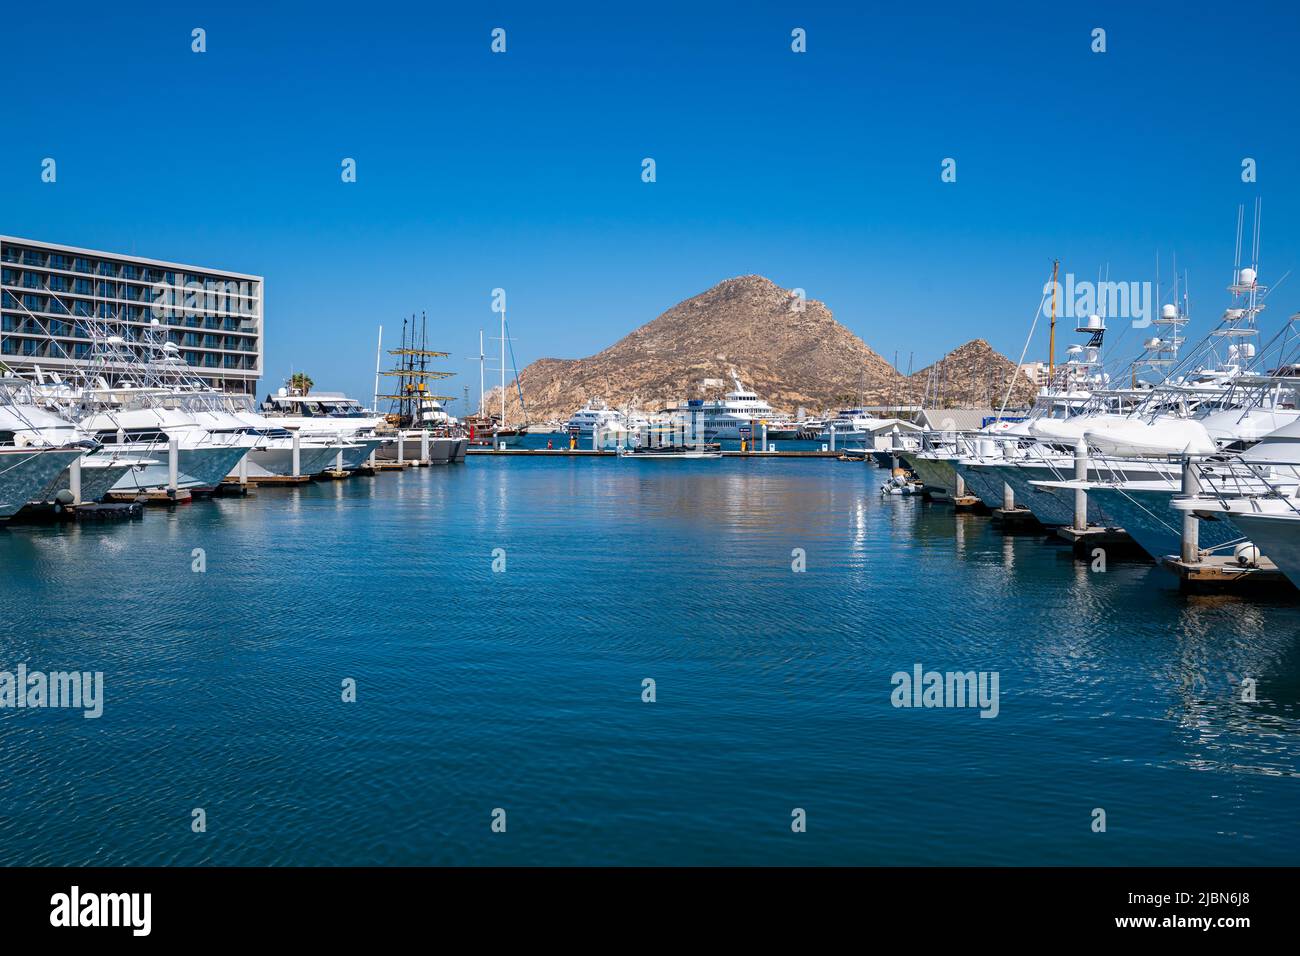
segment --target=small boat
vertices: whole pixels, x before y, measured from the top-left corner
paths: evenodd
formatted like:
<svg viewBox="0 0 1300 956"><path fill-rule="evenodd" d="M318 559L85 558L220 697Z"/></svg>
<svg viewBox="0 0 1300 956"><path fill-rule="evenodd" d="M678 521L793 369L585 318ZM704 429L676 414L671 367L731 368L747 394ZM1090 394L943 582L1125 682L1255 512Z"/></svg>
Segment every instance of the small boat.
<svg viewBox="0 0 1300 956"><path fill-rule="evenodd" d="M881 487L881 494L885 496L894 495L912 495L921 494L924 490L924 484L912 480L904 475L894 475L885 483Z"/></svg>
<svg viewBox="0 0 1300 956"><path fill-rule="evenodd" d="M707 448L669 447L657 447L655 448L624 448L619 451L619 458L678 460L701 459L719 459L723 456L720 450Z"/></svg>

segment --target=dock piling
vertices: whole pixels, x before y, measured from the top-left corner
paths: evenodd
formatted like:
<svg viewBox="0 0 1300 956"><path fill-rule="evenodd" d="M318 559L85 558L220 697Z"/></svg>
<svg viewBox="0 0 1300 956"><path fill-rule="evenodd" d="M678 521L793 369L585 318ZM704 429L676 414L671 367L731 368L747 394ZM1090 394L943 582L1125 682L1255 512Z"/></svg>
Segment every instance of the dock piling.
<svg viewBox="0 0 1300 956"><path fill-rule="evenodd" d="M167 490L169 495L174 497L178 490L178 470L179 438L171 437L168 442L168 483Z"/></svg>
<svg viewBox="0 0 1300 956"><path fill-rule="evenodd" d="M1075 489L1074 530L1081 532L1087 531L1089 527L1087 512L1087 493L1084 488L1080 487ZM1079 482L1086 482L1088 475L1088 447L1085 439L1080 438L1075 448L1075 479Z"/></svg>
<svg viewBox="0 0 1300 956"><path fill-rule="evenodd" d="M81 458L78 458L69 465L69 486L72 496L72 506L78 506L82 504L81 487L81 480L82 476L81 467Z"/></svg>
<svg viewBox="0 0 1300 956"><path fill-rule="evenodd" d="M1192 511L1185 511L1183 515L1180 555L1182 562L1189 564L1197 563L1200 559L1199 538L1199 520ZM1185 498L1196 498L1200 491L1199 483L1190 455L1183 460L1182 493Z"/></svg>
<svg viewBox="0 0 1300 956"><path fill-rule="evenodd" d="M294 431L292 437L292 476L296 478L300 477L301 454L300 453L300 432Z"/></svg>

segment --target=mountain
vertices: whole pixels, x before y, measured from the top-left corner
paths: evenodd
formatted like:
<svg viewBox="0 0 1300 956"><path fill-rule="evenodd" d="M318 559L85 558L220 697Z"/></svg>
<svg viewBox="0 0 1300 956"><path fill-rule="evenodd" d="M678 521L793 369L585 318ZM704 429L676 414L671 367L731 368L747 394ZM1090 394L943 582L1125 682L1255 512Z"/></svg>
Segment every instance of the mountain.
<svg viewBox="0 0 1300 956"><path fill-rule="evenodd" d="M1032 404L1038 387L1027 375L1016 373L1016 364L997 352L984 339L975 339L951 351L937 362L910 376L911 389L917 401L928 407L963 407L1000 408L1005 400L1008 408L1022 408ZM1010 383L1010 399L1007 398Z"/></svg>
<svg viewBox="0 0 1300 956"><path fill-rule="evenodd" d="M836 320L824 302L799 296L758 275L731 278L678 304L595 355L580 359L542 358L530 364L519 375L530 421L565 420L591 397L601 397L614 407L632 406L651 413L690 398L719 396L732 387L732 372L782 414L793 415L801 408L813 414L857 403L875 405L920 401L928 369L907 378ZM985 406L986 377L1015 367L980 339L950 353L940 364L947 375L945 396L969 396ZM507 387L507 423L521 420L514 383ZM499 407L499 389L493 389L485 403L490 411ZM966 377L959 368L964 360L973 363L973 373Z"/></svg>

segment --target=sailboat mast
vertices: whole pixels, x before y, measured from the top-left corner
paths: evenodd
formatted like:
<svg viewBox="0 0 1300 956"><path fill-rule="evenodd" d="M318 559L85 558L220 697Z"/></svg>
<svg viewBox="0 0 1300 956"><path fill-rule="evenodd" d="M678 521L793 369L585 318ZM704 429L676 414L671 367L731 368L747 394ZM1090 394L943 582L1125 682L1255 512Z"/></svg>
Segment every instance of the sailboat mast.
<svg viewBox="0 0 1300 956"><path fill-rule="evenodd" d="M484 347L484 331L480 328L480 353L479 357L480 371L480 401L479 406L480 414L486 415L487 411L485 407L485 367L484 362L485 358Z"/></svg>
<svg viewBox="0 0 1300 956"><path fill-rule="evenodd" d="M500 428L504 429L506 420L506 316L505 307L503 301L501 312L501 360L500 371L501 393L501 411Z"/></svg>
<svg viewBox="0 0 1300 956"><path fill-rule="evenodd" d="M1052 277L1052 296L1049 341L1049 370L1048 381L1050 385L1054 367L1054 349L1056 322L1057 288L1057 281L1059 265L1059 258L1054 263Z"/></svg>
<svg viewBox="0 0 1300 956"><path fill-rule="evenodd" d="M376 364L374 388L374 398L372 407L377 411L379 406L379 389L383 331L382 323L379 327L376 356Z"/></svg>
<svg viewBox="0 0 1300 956"><path fill-rule="evenodd" d="M427 313L422 310L421 317L421 338L419 347L421 351L419 385L416 390L417 396L417 407L416 411L417 427L423 427L427 401L426 402L427 391L425 371L427 372L428 361L427 350Z"/></svg>

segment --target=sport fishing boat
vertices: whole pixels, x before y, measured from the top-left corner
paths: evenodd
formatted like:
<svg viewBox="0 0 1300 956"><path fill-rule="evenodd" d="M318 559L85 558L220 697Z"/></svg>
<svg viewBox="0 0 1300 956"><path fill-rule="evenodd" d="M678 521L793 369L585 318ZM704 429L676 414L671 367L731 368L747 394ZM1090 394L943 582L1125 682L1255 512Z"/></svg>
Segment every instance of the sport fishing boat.
<svg viewBox="0 0 1300 956"><path fill-rule="evenodd" d="M84 451L78 462L77 488L74 492L71 464L38 494L32 496L31 503L36 506L69 503L92 503L101 500L126 473L157 463L152 460L120 455L105 450L71 422L38 405L30 382L14 378L0 379L0 446L65 448L80 446Z"/></svg>
<svg viewBox="0 0 1300 956"><path fill-rule="evenodd" d="M61 448L44 446L16 445L6 441L6 433L0 430L0 522L7 521L38 497L74 462L86 454L83 447Z"/></svg>
<svg viewBox="0 0 1300 956"><path fill-rule="evenodd" d="M365 464L374 452L393 442L394 438L378 435L378 430L386 426L386 419L365 407L358 401L340 392L317 392L305 393L294 387L281 387L274 395L267 395L261 406L260 415L270 423L308 439L342 442L343 469L354 470ZM244 405L235 412L242 418L248 418L251 407ZM248 398L232 396L232 401L248 403Z"/></svg>

